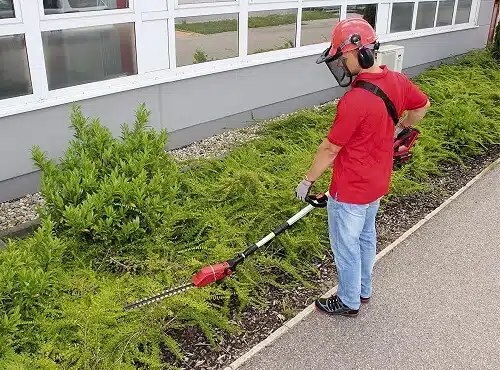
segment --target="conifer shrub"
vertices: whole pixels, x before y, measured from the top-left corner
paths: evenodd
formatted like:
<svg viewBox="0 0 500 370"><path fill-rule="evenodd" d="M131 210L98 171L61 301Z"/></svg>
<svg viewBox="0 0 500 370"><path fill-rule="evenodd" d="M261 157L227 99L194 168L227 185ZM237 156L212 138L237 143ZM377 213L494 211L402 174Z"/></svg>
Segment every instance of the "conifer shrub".
<svg viewBox="0 0 500 370"><path fill-rule="evenodd" d="M79 108L74 108L70 119L76 137L59 163L47 158L38 147L33 149L33 159L42 171L42 192L47 202L40 209L42 228L24 240L11 241L8 248L0 251L0 369L57 369L61 368L102 369L170 368L168 362L184 353L178 335L199 330L216 349L222 333L234 333L239 330L235 323L245 309L266 307L269 290L273 287L311 287L310 277L318 273L314 263L331 257L325 210L316 210L254 254L230 277L219 283L191 290L138 310L123 312L123 304L190 281L192 275L204 266L232 258L306 205L294 198L295 187L311 163L318 145L331 127L336 108L333 103L318 108L302 110L265 125L260 137L236 147L223 158L193 160L181 164L186 170L181 174L176 163L165 151L167 133L146 128L150 113L142 104L137 111L133 128L122 126L122 136L116 139L98 120L85 118ZM414 80L431 98L431 109L418 127L422 133L414 149L411 161L394 172L388 202L408 194L428 191L429 177L442 174L444 162L461 162L464 158L483 153L500 141L500 70L497 62L488 52L473 52L451 65L442 65L423 73ZM326 191L332 174L330 169L314 186L314 191ZM115 247L113 270L102 254Z"/></svg>

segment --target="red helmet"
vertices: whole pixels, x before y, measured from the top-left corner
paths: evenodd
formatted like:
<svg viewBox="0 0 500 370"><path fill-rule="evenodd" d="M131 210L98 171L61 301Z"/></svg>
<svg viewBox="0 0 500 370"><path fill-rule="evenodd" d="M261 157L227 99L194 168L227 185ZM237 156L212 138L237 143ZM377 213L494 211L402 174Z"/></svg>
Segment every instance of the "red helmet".
<svg viewBox="0 0 500 370"><path fill-rule="evenodd" d="M348 18L336 24L332 32L332 40L330 45L319 57L316 62L319 64L325 62L328 67L341 87L346 87L350 85L354 74L349 69L344 59L339 57L345 53L354 50L358 50L357 58L361 69L367 69L374 65L375 60L374 55L370 49L377 50L380 44L376 41L376 35L374 30L370 24L362 18Z"/></svg>
<svg viewBox="0 0 500 370"><path fill-rule="evenodd" d="M318 60L318 64L326 61L336 59L344 53L372 45L376 46L376 34L372 26L367 21L362 18L348 18L350 19L345 19L336 24L332 32L332 38L331 45L323 52Z"/></svg>

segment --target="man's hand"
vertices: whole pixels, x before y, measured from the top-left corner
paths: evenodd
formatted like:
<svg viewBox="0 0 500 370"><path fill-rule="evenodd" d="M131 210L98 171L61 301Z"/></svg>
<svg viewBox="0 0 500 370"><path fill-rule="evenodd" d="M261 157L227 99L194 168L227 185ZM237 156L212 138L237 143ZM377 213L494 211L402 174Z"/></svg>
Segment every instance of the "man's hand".
<svg viewBox="0 0 500 370"><path fill-rule="evenodd" d="M298 185L296 189L296 194L297 198L303 201L304 201L306 197L309 193L310 189L312 185L312 182L308 181L309 180L303 179Z"/></svg>

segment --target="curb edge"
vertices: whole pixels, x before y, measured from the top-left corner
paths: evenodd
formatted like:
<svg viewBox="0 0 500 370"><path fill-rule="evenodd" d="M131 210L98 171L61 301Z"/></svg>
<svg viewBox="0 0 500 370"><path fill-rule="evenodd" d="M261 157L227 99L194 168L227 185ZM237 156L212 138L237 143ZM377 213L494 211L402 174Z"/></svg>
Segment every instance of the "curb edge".
<svg viewBox="0 0 500 370"><path fill-rule="evenodd" d="M4 230L0 231L0 238L7 239L27 236L40 227L41 223L41 219L37 217L37 218L21 223L17 225Z"/></svg>

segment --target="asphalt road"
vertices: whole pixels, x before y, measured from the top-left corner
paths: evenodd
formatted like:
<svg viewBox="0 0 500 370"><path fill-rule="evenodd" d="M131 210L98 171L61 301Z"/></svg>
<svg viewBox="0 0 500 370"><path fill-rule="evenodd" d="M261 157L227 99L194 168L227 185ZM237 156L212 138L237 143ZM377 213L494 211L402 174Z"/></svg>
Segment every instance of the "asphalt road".
<svg viewBox="0 0 500 370"><path fill-rule="evenodd" d="M315 312L239 368L245 370L330 369L500 369L500 166L489 173L423 226L402 244L378 262L375 268L374 291L371 302L364 307L357 318L338 318Z"/></svg>

